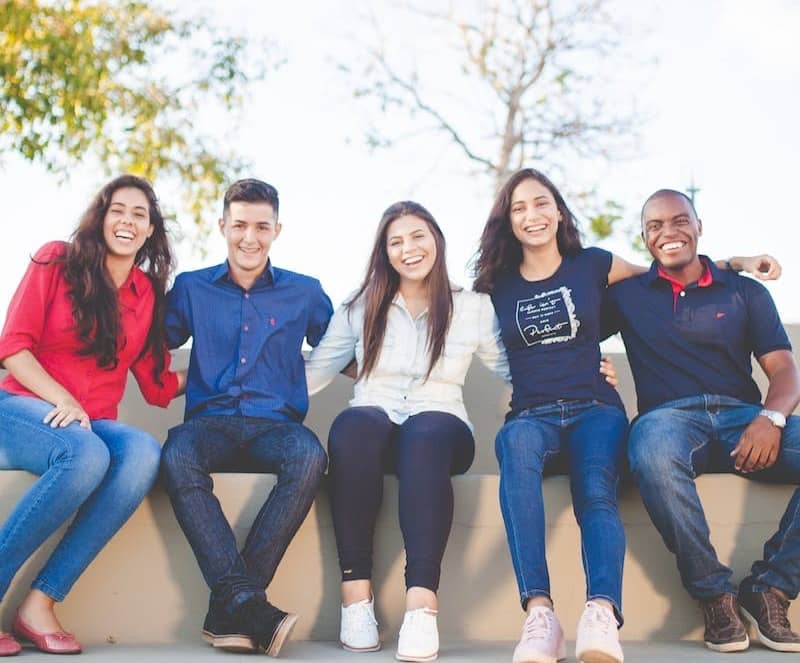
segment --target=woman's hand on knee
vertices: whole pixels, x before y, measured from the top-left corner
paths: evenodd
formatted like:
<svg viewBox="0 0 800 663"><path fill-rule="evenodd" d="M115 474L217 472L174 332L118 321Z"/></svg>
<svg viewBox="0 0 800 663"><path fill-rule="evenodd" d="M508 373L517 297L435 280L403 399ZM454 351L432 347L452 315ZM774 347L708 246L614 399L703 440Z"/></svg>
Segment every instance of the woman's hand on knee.
<svg viewBox="0 0 800 663"><path fill-rule="evenodd" d="M89 416L77 401L70 399L55 404L55 407L47 413L42 422L48 424L53 428L62 427L66 427L74 421L78 421L79 425L91 431L91 424Z"/></svg>

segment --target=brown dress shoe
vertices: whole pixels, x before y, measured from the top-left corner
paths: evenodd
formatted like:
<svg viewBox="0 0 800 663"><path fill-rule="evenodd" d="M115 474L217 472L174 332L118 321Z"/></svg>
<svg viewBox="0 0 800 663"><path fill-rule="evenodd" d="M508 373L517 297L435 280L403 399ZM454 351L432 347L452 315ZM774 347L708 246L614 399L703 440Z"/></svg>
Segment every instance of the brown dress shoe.
<svg viewBox="0 0 800 663"><path fill-rule="evenodd" d="M752 624L761 643L774 650L785 652L800 652L800 636L792 630L787 613L790 601L772 587L763 592L748 591L740 593L739 600L741 611L746 620Z"/></svg>
<svg viewBox="0 0 800 663"><path fill-rule="evenodd" d="M704 643L710 649L720 652L733 652L746 650L749 646L749 640L745 626L739 614L736 596L732 594L724 594L713 599L701 601L705 623Z"/></svg>

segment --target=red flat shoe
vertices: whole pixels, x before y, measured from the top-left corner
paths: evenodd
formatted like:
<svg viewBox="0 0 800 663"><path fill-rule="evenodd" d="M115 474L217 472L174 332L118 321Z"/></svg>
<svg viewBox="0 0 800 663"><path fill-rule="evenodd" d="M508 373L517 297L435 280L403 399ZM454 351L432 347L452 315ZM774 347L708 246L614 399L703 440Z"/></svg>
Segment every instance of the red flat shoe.
<svg viewBox="0 0 800 663"><path fill-rule="evenodd" d="M17 655L21 650L20 644L16 641L12 635L5 633L0 633L0 657Z"/></svg>
<svg viewBox="0 0 800 663"><path fill-rule="evenodd" d="M81 644L77 640L72 634L62 631L47 633L42 633L35 630L23 621L17 612L12 627L14 634L21 639L27 640L33 643L36 648L42 652L56 654L78 654L82 652Z"/></svg>

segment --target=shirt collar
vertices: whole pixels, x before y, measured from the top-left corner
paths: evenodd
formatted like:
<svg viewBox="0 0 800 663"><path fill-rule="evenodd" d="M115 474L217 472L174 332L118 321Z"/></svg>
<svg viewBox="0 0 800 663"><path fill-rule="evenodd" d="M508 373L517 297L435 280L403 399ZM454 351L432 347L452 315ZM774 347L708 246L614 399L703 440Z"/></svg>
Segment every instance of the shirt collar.
<svg viewBox="0 0 800 663"><path fill-rule="evenodd" d="M269 258L266 268L258 278L253 286L265 286L275 284L275 270ZM230 272L228 260L217 266L212 273L212 281L217 282L224 280L232 281L229 276Z"/></svg>
<svg viewBox="0 0 800 663"><path fill-rule="evenodd" d="M699 257L704 266L704 270L696 284L699 287L708 287L715 284L726 285L730 276L727 270L720 270L708 256L700 255ZM657 262L653 261L649 270L644 276L646 284L650 286L660 281L665 281L674 286L677 282L661 270ZM679 284L683 288L684 284Z"/></svg>
<svg viewBox="0 0 800 663"><path fill-rule="evenodd" d="M138 267L134 265L130 271L128 276L119 289L130 289L134 295L140 296L143 294L150 283L149 277Z"/></svg>

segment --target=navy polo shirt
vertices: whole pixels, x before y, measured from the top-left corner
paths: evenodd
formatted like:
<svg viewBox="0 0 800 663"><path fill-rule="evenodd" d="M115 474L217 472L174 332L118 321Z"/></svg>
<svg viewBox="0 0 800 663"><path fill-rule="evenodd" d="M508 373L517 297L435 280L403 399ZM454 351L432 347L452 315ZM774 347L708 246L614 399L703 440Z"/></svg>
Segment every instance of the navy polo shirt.
<svg viewBox="0 0 800 663"><path fill-rule="evenodd" d="M541 281L526 281L515 268L499 277L491 296L500 325L501 332L509 363L513 388L510 417L527 408L552 403L560 399L597 400L623 409L623 405L617 391L609 385L599 371L600 361L599 341L602 304L612 261L611 253L598 248L585 248L572 255L565 255L554 274Z"/></svg>
<svg viewBox="0 0 800 663"><path fill-rule="evenodd" d="M220 265L180 274L169 293L166 320L167 341L170 348L180 347L190 336L193 340L187 381L185 420L201 415L239 415L300 422L307 413L308 401L302 345L304 337L312 347L317 345L325 332L332 313L331 302L316 279L269 265L249 290L245 290L231 280L227 261Z"/></svg>
<svg viewBox="0 0 800 663"><path fill-rule="evenodd" d="M635 383L640 414L672 400L705 394L725 395L756 405L761 401L761 393L752 378L751 354L757 357L776 350L791 350L791 345L769 292L761 283L728 270L720 270L705 256L701 256L711 276L710 282L688 284L674 295L672 284L658 274L658 267L655 261L647 273L619 282L608 289L609 320L621 331Z"/></svg>

